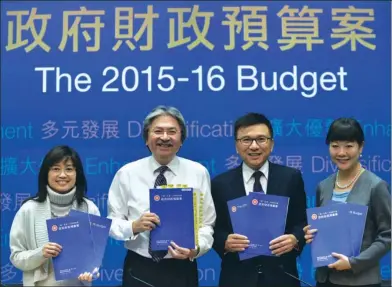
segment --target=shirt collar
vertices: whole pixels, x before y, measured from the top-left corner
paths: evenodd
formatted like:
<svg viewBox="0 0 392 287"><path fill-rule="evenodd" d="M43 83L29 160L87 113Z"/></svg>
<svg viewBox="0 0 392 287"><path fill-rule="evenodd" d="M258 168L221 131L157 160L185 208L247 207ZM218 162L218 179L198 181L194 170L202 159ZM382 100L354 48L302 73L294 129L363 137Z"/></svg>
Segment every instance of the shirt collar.
<svg viewBox="0 0 392 287"><path fill-rule="evenodd" d="M175 156L170 163L166 165L173 174L176 175L178 174L180 162L177 156ZM158 163L154 157L155 156L151 156L150 159L150 166L153 173L155 173L157 169L162 165Z"/></svg>
<svg viewBox="0 0 392 287"><path fill-rule="evenodd" d="M243 161L242 168L243 178L245 183L247 184L251 180L252 176L255 171L255 170L251 168L244 162ZM265 178L268 180L269 168L269 161L267 160L260 168L259 170L263 173Z"/></svg>

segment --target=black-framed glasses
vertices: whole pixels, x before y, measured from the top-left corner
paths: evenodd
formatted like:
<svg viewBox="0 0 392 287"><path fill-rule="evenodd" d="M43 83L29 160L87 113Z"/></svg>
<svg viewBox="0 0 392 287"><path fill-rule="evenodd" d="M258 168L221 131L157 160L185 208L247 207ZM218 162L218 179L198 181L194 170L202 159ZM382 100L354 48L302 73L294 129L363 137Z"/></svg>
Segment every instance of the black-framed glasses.
<svg viewBox="0 0 392 287"><path fill-rule="evenodd" d="M257 141L256 142L259 146L261 145L265 145L268 141L272 139L271 137L267 137L264 136L256 138L245 137L238 139L235 140L239 141L242 145L247 146L249 146L253 144L253 141Z"/></svg>

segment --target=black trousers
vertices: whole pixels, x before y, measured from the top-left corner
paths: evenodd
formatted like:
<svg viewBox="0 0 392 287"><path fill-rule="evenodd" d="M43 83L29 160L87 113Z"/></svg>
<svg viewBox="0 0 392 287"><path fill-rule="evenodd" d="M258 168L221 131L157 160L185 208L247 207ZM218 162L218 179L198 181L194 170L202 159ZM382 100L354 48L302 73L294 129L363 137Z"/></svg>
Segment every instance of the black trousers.
<svg viewBox="0 0 392 287"><path fill-rule="evenodd" d="M144 257L132 251L128 251L124 262L123 279L122 287L146 287L150 286L157 287L198 287L198 273L196 259L192 262L188 259L184 260L174 259L162 259L159 263L155 263L152 259Z"/></svg>
<svg viewBox="0 0 392 287"><path fill-rule="evenodd" d="M338 285L334 284L328 281L324 282L326 283L321 283L317 282L317 287L352 287L354 286ZM381 287L381 284L373 284L371 285L358 285L355 287Z"/></svg>

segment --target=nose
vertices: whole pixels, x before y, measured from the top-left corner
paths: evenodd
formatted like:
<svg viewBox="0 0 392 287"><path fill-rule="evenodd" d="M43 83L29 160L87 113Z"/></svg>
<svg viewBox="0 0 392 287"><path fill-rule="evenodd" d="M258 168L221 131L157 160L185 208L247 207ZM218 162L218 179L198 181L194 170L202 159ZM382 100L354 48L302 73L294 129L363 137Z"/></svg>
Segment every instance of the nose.
<svg viewBox="0 0 392 287"><path fill-rule="evenodd" d="M256 141L257 140L253 140L250 146L251 149L258 149L259 147L259 146Z"/></svg>
<svg viewBox="0 0 392 287"><path fill-rule="evenodd" d="M65 170L61 170L60 174L57 176L62 177L66 177L67 176L65 172Z"/></svg>
<svg viewBox="0 0 392 287"><path fill-rule="evenodd" d="M167 132L166 131L162 133L164 134L160 137L162 138L160 139L165 140L171 139L170 138Z"/></svg>
<svg viewBox="0 0 392 287"><path fill-rule="evenodd" d="M346 154L346 151L344 147L339 147L338 151L338 155L342 155L342 156Z"/></svg>

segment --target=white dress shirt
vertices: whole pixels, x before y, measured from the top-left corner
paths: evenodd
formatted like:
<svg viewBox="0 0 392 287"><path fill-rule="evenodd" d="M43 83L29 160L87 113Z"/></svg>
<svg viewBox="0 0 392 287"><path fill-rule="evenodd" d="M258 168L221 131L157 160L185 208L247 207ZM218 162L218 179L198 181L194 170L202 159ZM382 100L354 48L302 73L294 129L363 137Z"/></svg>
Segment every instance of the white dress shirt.
<svg viewBox="0 0 392 287"><path fill-rule="evenodd" d="M134 236L132 226L133 221L139 219L142 214L148 212L150 207L149 196L149 189L153 188L158 172L153 172L161 166L152 156L150 156L127 164L117 171L113 180L108 195L108 218L112 219L112 224L110 232L110 236L118 240L123 240L126 248L135 252L142 256L152 258L148 252L149 238L150 231L145 231ZM206 253L212 248L213 240L213 228L215 223L216 217L215 209L211 194L211 189L210 176L207 169L202 165L196 162L176 156L168 165L169 169L164 174L168 185L186 184L189 187L198 189L204 194L203 211L203 222L202 226L199 230L199 252L198 257ZM164 258L171 258L169 252Z"/></svg>
<svg viewBox="0 0 392 287"><path fill-rule="evenodd" d="M253 192L253 187L255 179L253 176L255 170L251 168L244 162L243 161L242 169L244 185L246 193L247 196L251 192ZM269 164L268 159L261 167L259 170L264 174L260 177L260 182L264 192L267 194L267 185L269 170Z"/></svg>

